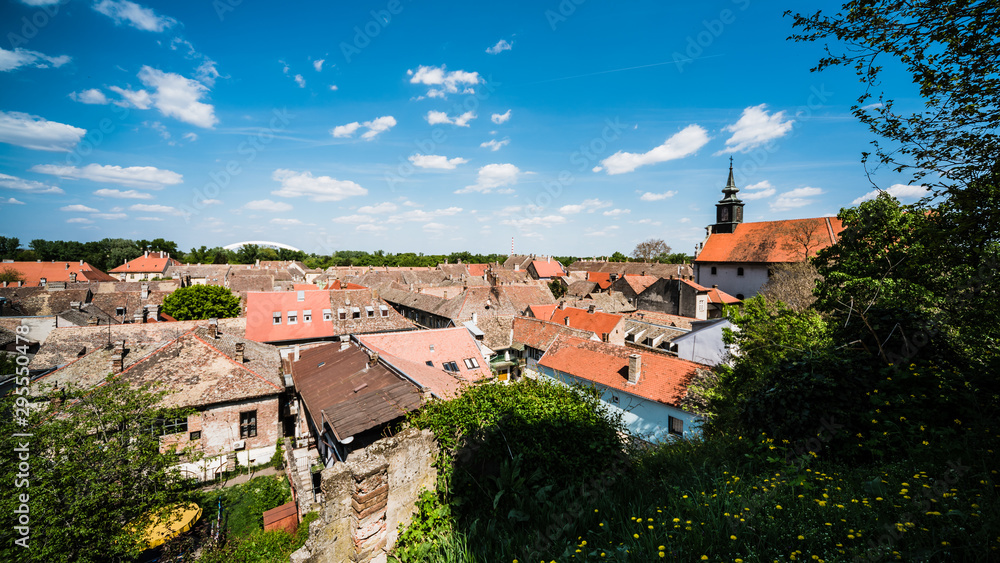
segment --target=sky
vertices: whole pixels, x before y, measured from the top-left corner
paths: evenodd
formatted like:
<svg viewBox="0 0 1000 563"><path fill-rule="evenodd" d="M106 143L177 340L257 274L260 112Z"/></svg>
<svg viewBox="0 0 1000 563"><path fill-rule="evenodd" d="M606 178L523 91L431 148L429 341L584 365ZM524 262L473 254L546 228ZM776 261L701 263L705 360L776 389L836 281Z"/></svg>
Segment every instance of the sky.
<svg viewBox="0 0 1000 563"><path fill-rule="evenodd" d="M699 2L552 0L525 2L422 2L415 0L352 2L215 0L202 2L99 0L0 0L0 235L31 239L97 240L108 237L174 240L181 249L269 240L323 255L339 250L440 253L459 251L594 256L630 251L643 239L662 238L674 251L692 253L713 220L731 160L748 222L833 215L884 188L909 203L926 193L907 178L884 169L868 175L860 159L874 137L849 112L864 87L849 69L810 73L823 53L821 44L788 42L792 22L781 3L741 0ZM882 84L903 106L919 104L904 76L888 72ZM795 10L836 12L836 2L799 1Z"/></svg>

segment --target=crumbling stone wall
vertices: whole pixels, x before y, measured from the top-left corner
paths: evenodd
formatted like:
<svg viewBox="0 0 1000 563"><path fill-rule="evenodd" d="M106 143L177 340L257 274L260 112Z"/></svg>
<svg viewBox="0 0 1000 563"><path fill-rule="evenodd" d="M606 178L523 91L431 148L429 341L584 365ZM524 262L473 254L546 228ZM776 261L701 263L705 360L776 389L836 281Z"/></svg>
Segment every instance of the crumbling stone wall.
<svg viewBox="0 0 1000 563"><path fill-rule="evenodd" d="M351 453L347 460L323 471L321 484L323 501L319 519L312 524L309 538L304 547L291 556L294 563L359 562L384 562L397 539L399 524L407 524L415 509L415 504L422 489L434 490L438 473L433 466L438 447L430 431L410 428L392 437L379 440L363 450Z"/></svg>

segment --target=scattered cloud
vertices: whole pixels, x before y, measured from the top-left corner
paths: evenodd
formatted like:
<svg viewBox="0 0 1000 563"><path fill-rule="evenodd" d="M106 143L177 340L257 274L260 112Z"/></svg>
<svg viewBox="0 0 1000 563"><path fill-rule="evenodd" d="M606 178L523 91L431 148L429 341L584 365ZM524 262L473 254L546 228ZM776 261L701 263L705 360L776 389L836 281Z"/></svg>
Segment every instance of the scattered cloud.
<svg viewBox="0 0 1000 563"><path fill-rule="evenodd" d="M70 98L78 102L86 104L99 105L109 104L109 101L105 94L99 89L89 89L79 92L73 92L69 94Z"/></svg>
<svg viewBox="0 0 1000 563"><path fill-rule="evenodd" d="M491 140L487 142L483 142L480 146L484 148L490 148L493 152L497 151L504 146L509 144L510 140L505 138L505 139L499 141L495 139Z"/></svg>
<svg viewBox="0 0 1000 563"><path fill-rule="evenodd" d="M876 102L876 103L867 104L867 105L861 107L862 110L881 109L884 105L884 104L880 102Z"/></svg>
<svg viewBox="0 0 1000 563"><path fill-rule="evenodd" d="M579 204L573 204L562 206L559 210L560 213L565 214L577 214L585 211L591 213L603 208L609 207L613 204L609 201L604 201L595 198L585 200Z"/></svg>
<svg viewBox="0 0 1000 563"><path fill-rule="evenodd" d="M738 196L743 200L752 201L767 198L772 196L776 193L776 189L766 180L765 180L749 185L745 187L743 192Z"/></svg>
<svg viewBox="0 0 1000 563"><path fill-rule="evenodd" d="M355 230L359 232L379 233L387 230L387 228L381 225L369 224L362 224L357 226Z"/></svg>
<svg viewBox="0 0 1000 563"><path fill-rule="evenodd" d="M214 107L199 100L208 93L207 87L199 81L187 78L175 73L166 73L148 66L143 66L138 75L141 81L148 87L155 89L151 97L153 104L162 114L199 127L212 129L218 121L214 113Z"/></svg>
<svg viewBox="0 0 1000 563"><path fill-rule="evenodd" d="M443 234L452 228L444 224L435 222L431 222L426 224L422 227L423 231L429 234L434 235L439 235Z"/></svg>
<svg viewBox="0 0 1000 563"><path fill-rule="evenodd" d="M22 205L26 204L25 203L14 198L9 198L5 200L0 200L0 203L11 204Z"/></svg>
<svg viewBox="0 0 1000 563"><path fill-rule="evenodd" d="M449 117L445 112L435 111L432 110L427 113L426 118L429 124L433 125L440 124L450 124L462 127L469 127L469 122L477 117L476 113L472 111L468 111L454 118Z"/></svg>
<svg viewBox="0 0 1000 563"><path fill-rule="evenodd" d="M489 164L480 168L478 172L477 184L471 185L456 191L453 193L488 193L497 188L502 188L516 183L521 172L515 165L507 163L502 164ZM498 193L510 193L506 190L499 190Z"/></svg>
<svg viewBox="0 0 1000 563"><path fill-rule="evenodd" d="M73 179L83 179L96 182L111 183L134 188L158 190L170 185L182 183L183 176L175 172L148 166L123 167L111 165L90 164L82 168L73 166L51 165L36 165L29 170L33 172L54 175L62 178Z"/></svg>
<svg viewBox="0 0 1000 563"><path fill-rule="evenodd" d="M426 211L419 209L414 209L392 216L387 219L387 223L418 222L423 222L456 215L462 212L462 208L453 206L448 208Z"/></svg>
<svg viewBox="0 0 1000 563"><path fill-rule="evenodd" d="M156 32L161 32L175 25L177 21L169 17L157 15L153 10L127 0L102 0L93 6L95 10L113 19L117 25L125 24L140 30Z"/></svg>
<svg viewBox="0 0 1000 563"><path fill-rule="evenodd" d="M339 201L352 196L368 195L368 190L352 181L340 180L327 176L314 177L310 171L301 172L285 169L277 169L272 175L273 180L281 182L281 188L271 193L283 197L305 197L314 202Z"/></svg>
<svg viewBox="0 0 1000 563"><path fill-rule="evenodd" d="M362 206L357 209L357 213L372 214L381 214L392 213L398 210L398 206L391 202L385 202L370 206Z"/></svg>
<svg viewBox="0 0 1000 563"><path fill-rule="evenodd" d="M678 192L671 190L669 191L660 193L646 192L641 195L639 200L648 202L659 201L673 197Z"/></svg>
<svg viewBox="0 0 1000 563"><path fill-rule="evenodd" d="M662 144L645 153L631 153L619 151L601 161L602 167L595 168L595 173L601 169L606 170L607 174L612 175L631 172L641 166L659 163L686 157L694 153L709 141L709 137L705 129L697 125L692 124L670 137Z"/></svg>
<svg viewBox="0 0 1000 563"><path fill-rule="evenodd" d="M592 229L588 229L584 236L593 237L606 237L614 235L614 231L619 229L620 227L616 225L606 225L603 229L597 230Z"/></svg>
<svg viewBox="0 0 1000 563"><path fill-rule="evenodd" d="M91 215L92 218L104 220L117 220L124 219L128 217L128 215L124 213L95 213Z"/></svg>
<svg viewBox="0 0 1000 563"><path fill-rule="evenodd" d="M512 44L505 40L501 39L493 46L486 49L487 54L498 54L504 51L511 50Z"/></svg>
<svg viewBox="0 0 1000 563"><path fill-rule="evenodd" d="M126 89L116 86L109 86L110 90L119 94L123 99L113 103L122 107L132 107L144 110L149 109L152 103L152 100L149 93L145 90L134 91L130 89Z"/></svg>
<svg viewBox="0 0 1000 563"><path fill-rule="evenodd" d="M775 201L770 204L771 211L781 211L793 209L806 206L814 202L812 198L820 195L824 193L822 189L813 187L798 188L779 194Z"/></svg>
<svg viewBox="0 0 1000 563"><path fill-rule="evenodd" d="M274 218L269 221L269 223L277 225L302 225L303 223L299 219L289 218Z"/></svg>
<svg viewBox="0 0 1000 563"><path fill-rule="evenodd" d="M184 215L184 212L174 207L156 204L133 204L129 209L133 211L156 213L162 213L174 215Z"/></svg>
<svg viewBox="0 0 1000 563"><path fill-rule="evenodd" d="M725 141L726 148L715 154L739 152L746 152L756 147L783 136L790 132L795 121L791 119L785 120L785 112L781 111L770 115L766 110L766 103L761 105L748 107L744 109L740 118L736 123L723 127L723 131L732 132L730 138Z"/></svg>
<svg viewBox="0 0 1000 563"><path fill-rule="evenodd" d="M69 152L80 140L86 133L85 129L52 121L48 121L41 117L19 112L5 112L0 109L0 142L21 146L29 149L59 152Z"/></svg>
<svg viewBox="0 0 1000 563"><path fill-rule="evenodd" d="M338 86L336 85L330 85L329 88L331 91L335 91L339 90Z"/></svg>
<svg viewBox="0 0 1000 563"><path fill-rule="evenodd" d="M72 218L67 220L66 222L72 224L92 224L95 222L91 219L76 217L78 218Z"/></svg>
<svg viewBox="0 0 1000 563"><path fill-rule="evenodd" d="M317 72L321 72L325 59L319 59L312 62L313 66Z"/></svg>
<svg viewBox="0 0 1000 563"><path fill-rule="evenodd" d="M442 98L449 93L457 93L461 87L464 93L471 93L475 85L483 82L478 73L459 70L447 72L443 64L441 67L425 66L419 66L416 71L410 70L406 71L411 84L420 84L431 86L428 91L427 96L432 98L436 97Z"/></svg>
<svg viewBox="0 0 1000 563"><path fill-rule="evenodd" d="M0 72L12 71L24 66L29 66L37 68L46 68L53 67L57 68L67 63L72 59L68 56L64 55L53 57L48 56L39 52L16 48L11 52L0 47Z"/></svg>
<svg viewBox="0 0 1000 563"><path fill-rule="evenodd" d="M247 202L243 207L243 209L256 211L275 212L275 213L292 211L293 206L285 202L276 202L269 199L265 199L263 200L256 200Z"/></svg>
<svg viewBox="0 0 1000 563"><path fill-rule="evenodd" d="M613 217L631 213L630 209L616 209L618 208L603 212L603 216L609 216Z"/></svg>
<svg viewBox="0 0 1000 563"><path fill-rule="evenodd" d="M201 205L205 206L210 205L220 205L224 203L220 200L216 199L206 199L201 201Z"/></svg>
<svg viewBox="0 0 1000 563"><path fill-rule="evenodd" d="M501 224L515 227L521 229L532 226L543 226L550 227L554 225L567 223L566 217L555 215L549 215L547 216L541 216L505 219L500 222Z"/></svg>
<svg viewBox="0 0 1000 563"><path fill-rule="evenodd" d="M144 216L140 217L136 217L135 219L141 221L163 221L163 219L159 217L153 217Z"/></svg>
<svg viewBox="0 0 1000 563"><path fill-rule="evenodd" d="M301 74L297 74L294 76L294 80L296 83L300 88L304 88L306 86L306 82L304 78Z"/></svg>
<svg viewBox="0 0 1000 563"><path fill-rule="evenodd" d="M189 132L185 133L182 137L190 142L192 142L197 141L198 137L197 133Z"/></svg>
<svg viewBox="0 0 1000 563"><path fill-rule="evenodd" d="M420 168L431 169L450 170L455 169L458 165L463 164L469 161L463 158L457 157L449 159L445 156L437 155L427 155L415 154L409 157L409 161L415 166Z"/></svg>
<svg viewBox="0 0 1000 563"><path fill-rule="evenodd" d="M28 180L0 173L0 188L12 189L28 193L39 194L59 194L66 193L61 188L35 181Z"/></svg>
<svg viewBox="0 0 1000 563"><path fill-rule="evenodd" d="M331 135L338 138L348 138L354 135L359 129L364 128L369 129L361 135L361 139L372 140L381 133L389 130L397 124L396 119L392 116L382 116L366 122L353 122L348 124L337 126L330 130Z"/></svg>
<svg viewBox="0 0 1000 563"><path fill-rule="evenodd" d="M78 212L95 213L100 211L98 209L92 208L79 204L74 204L61 207L59 211L70 212Z"/></svg>
<svg viewBox="0 0 1000 563"><path fill-rule="evenodd" d="M491 114L491 120L496 124L502 124L510 119L512 110L508 109L505 113L501 114L497 113Z"/></svg>
<svg viewBox="0 0 1000 563"><path fill-rule="evenodd" d="M915 185L894 184L884 191L899 200L908 200L913 201L924 197L930 195L930 191L926 186L920 185ZM865 201L875 199L879 194L881 190L873 190L854 200L851 204L857 205Z"/></svg>
<svg viewBox="0 0 1000 563"><path fill-rule="evenodd" d="M356 214L354 215L336 217L331 220L337 223L351 224L366 223L371 223L375 221L375 219L369 215L360 215Z"/></svg>

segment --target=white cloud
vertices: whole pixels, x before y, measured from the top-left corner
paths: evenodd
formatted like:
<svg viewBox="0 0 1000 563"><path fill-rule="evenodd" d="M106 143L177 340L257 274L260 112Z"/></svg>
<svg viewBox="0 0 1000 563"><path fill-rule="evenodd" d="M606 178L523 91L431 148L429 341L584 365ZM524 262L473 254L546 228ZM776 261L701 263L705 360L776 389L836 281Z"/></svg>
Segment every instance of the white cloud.
<svg viewBox="0 0 1000 563"><path fill-rule="evenodd" d="M169 17L157 15L153 10L126 0L102 0L93 6L95 10L111 18L118 24L126 24L141 30L147 31L160 32L175 25L177 21Z"/></svg>
<svg viewBox="0 0 1000 563"><path fill-rule="evenodd" d="M14 198L8 198L6 201L0 200L0 202L8 204L11 204L24 205L25 203Z"/></svg>
<svg viewBox="0 0 1000 563"><path fill-rule="evenodd" d="M151 96L154 105L162 114L199 127L208 128L213 128L218 121L215 115L213 106L199 101L208 91L205 85L195 80L189 79L175 73L168 73L143 65L138 75L140 79L147 87L154 88L155 92Z"/></svg>
<svg viewBox="0 0 1000 563"><path fill-rule="evenodd" d="M512 164L507 163L503 164L489 164L480 168L478 172L478 176L476 184L468 186L453 193L470 193L474 192L483 193L488 193L497 188L512 185L516 183L521 172L517 167Z"/></svg>
<svg viewBox="0 0 1000 563"><path fill-rule="evenodd" d="M108 104L109 101L104 93L98 89L89 89L79 92L73 92L69 94L70 98L81 103L96 105L101 105Z"/></svg>
<svg viewBox="0 0 1000 563"><path fill-rule="evenodd" d="M380 225L368 224L363 224L357 226L355 230L359 232L365 232L376 233L385 231L388 229L385 227Z"/></svg>
<svg viewBox="0 0 1000 563"><path fill-rule="evenodd" d="M124 219L128 217L128 215L124 213L95 213L91 215L92 218L106 220L117 220Z"/></svg>
<svg viewBox="0 0 1000 563"><path fill-rule="evenodd" d="M277 169L272 175L272 179L281 182L281 188L271 193L283 197L305 197L314 202L333 201L339 201L352 196L368 195L368 191L353 181L340 180L327 176L314 177L310 171L298 172L286 169Z"/></svg>
<svg viewBox="0 0 1000 563"><path fill-rule="evenodd" d="M457 93L464 85L463 92L468 92L474 86L484 81L479 77L478 72L468 72L460 70L449 72L448 72L443 64L441 67L419 66L416 71L408 70L407 75L411 77L410 84L422 84L435 87L428 90L428 97L444 97L446 93Z"/></svg>
<svg viewBox="0 0 1000 563"><path fill-rule="evenodd" d="M916 200L931 194L930 191L926 186L920 185L915 186L911 185L895 184L885 190L888 194L899 200ZM873 190L858 198L853 201L851 205L857 205L865 201L875 199L881 190Z"/></svg>
<svg viewBox="0 0 1000 563"><path fill-rule="evenodd" d="M189 132L185 133L182 137L187 140L191 142L197 141L198 137L197 133Z"/></svg>
<svg viewBox="0 0 1000 563"><path fill-rule="evenodd" d="M803 187L794 189L780 194L775 201L770 204L771 211L782 211L802 207L813 203L815 200L809 199L824 193L822 189L811 187Z"/></svg>
<svg viewBox="0 0 1000 563"><path fill-rule="evenodd" d="M163 219L159 217L137 217L134 219L141 221L163 221Z"/></svg>
<svg viewBox="0 0 1000 563"><path fill-rule="evenodd" d="M293 206L284 202L277 202L267 199L262 200L256 200L247 202L243 207L244 209L257 211L274 212L285 212L293 210Z"/></svg>
<svg viewBox="0 0 1000 563"><path fill-rule="evenodd" d="M765 180L749 185L745 187L743 192L739 196L742 200L753 201L770 197L776 193L776 189L766 180Z"/></svg>
<svg viewBox="0 0 1000 563"><path fill-rule="evenodd" d="M50 165L36 165L29 170L33 172L48 174L70 179L83 179L98 182L111 183L134 188L159 190L166 186L182 183L183 176L175 172L148 166L123 167L112 165L90 164L82 168L72 166Z"/></svg>
<svg viewBox="0 0 1000 563"><path fill-rule="evenodd" d="M294 76L294 80L300 88L304 88L306 86L306 82L304 78L301 74L297 74Z"/></svg>
<svg viewBox="0 0 1000 563"><path fill-rule="evenodd" d="M155 204L134 204L129 209L133 211L159 213L163 213L175 215L182 215L186 214L182 211L170 206Z"/></svg>
<svg viewBox="0 0 1000 563"><path fill-rule="evenodd" d="M514 218L502 220L500 224L512 226L520 229L531 226L544 226L549 227L558 224L563 224L567 222L566 218L558 215L550 215L546 216L540 216L521 218Z"/></svg>
<svg viewBox="0 0 1000 563"><path fill-rule="evenodd" d="M504 51L511 50L512 44L503 39L501 39L493 46L486 49L487 54L498 54Z"/></svg>
<svg viewBox="0 0 1000 563"><path fill-rule="evenodd" d="M504 146L510 143L510 139L504 139L499 141L495 139L486 142L482 142L480 146L484 148L490 148L493 152L497 151Z"/></svg>
<svg viewBox="0 0 1000 563"><path fill-rule="evenodd" d="M356 215L336 217L332 219L333 222L347 224L370 223L374 222L376 220L374 218L368 215Z"/></svg>
<svg viewBox="0 0 1000 563"><path fill-rule="evenodd" d="M86 133L84 129L61 123L46 120L40 117L20 112L8 112L0 111L0 142L12 144L35 150L68 152L75 146Z"/></svg>
<svg viewBox="0 0 1000 563"><path fill-rule="evenodd" d="M608 216L619 216L625 214L629 214L631 211L628 209L613 209L608 211L603 212L603 215Z"/></svg>
<svg viewBox="0 0 1000 563"><path fill-rule="evenodd" d="M0 173L0 188L12 189L28 193L41 194L53 193L58 194L66 193L61 188L45 184L40 182L28 180Z"/></svg>
<svg viewBox="0 0 1000 563"><path fill-rule="evenodd" d="M109 89L119 94L123 99L114 103L123 107L133 107L144 110L149 108L152 104L152 100L149 93L145 90L134 91L130 89L126 89L116 86L110 86Z"/></svg>
<svg viewBox="0 0 1000 563"><path fill-rule="evenodd" d="M491 115L491 120L496 124L501 124L509 120L511 116L512 110L508 109L504 114L495 113Z"/></svg>
<svg viewBox="0 0 1000 563"><path fill-rule="evenodd" d="M781 111L768 116L766 109L766 103L761 105L748 107L744 109L740 118L736 123L723 127L723 131L732 132L731 137L725 141L726 148L716 154L739 152L746 152L773 139L779 138L790 132L795 121L791 119L785 120L785 112Z"/></svg>
<svg viewBox="0 0 1000 563"><path fill-rule="evenodd" d="M82 212L95 213L99 211L98 209L92 208L83 205L77 204L60 207L60 211L69 212Z"/></svg>
<svg viewBox="0 0 1000 563"><path fill-rule="evenodd" d="M620 227L616 225L609 225L600 230L595 230L589 229L585 234L585 236L592 237L605 237L614 235L613 231L618 230Z"/></svg>
<svg viewBox="0 0 1000 563"><path fill-rule="evenodd" d="M217 78L221 76L216 67L216 63L203 55L199 55L206 59L196 68L195 72L199 80L209 87L213 87Z"/></svg>
<svg viewBox="0 0 1000 563"><path fill-rule="evenodd" d="M577 214L585 211L589 213L592 213L599 209L609 207L613 204L608 201L604 201L595 198L585 200L579 204L574 204L562 206L559 210L561 214Z"/></svg>
<svg viewBox="0 0 1000 563"><path fill-rule="evenodd" d="M325 59L319 59L314 61L313 60L313 65L316 71L320 72L325 61Z"/></svg>
<svg viewBox="0 0 1000 563"><path fill-rule="evenodd" d="M680 219L679 222L683 224L688 223L692 220L691 219L686 217Z"/></svg>
<svg viewBox="0 0 1000 563"><path fill-rule="evenodd" d="M609 175L631 172L641 166L659 163L686 157L694 153L709 141L709 137L705 129L697 125L692 124L670 137L662 144L645 153L631 153L620 151L604 159L601 163Z"/></svg>
<svg viewBox="0 0 1000 563"><path fill-rule="evenodd" d="M472 111L468 111L454 118L449 117L445 112L435 111L432 110L427 113L426 118L429 124L433 125L440 124L451 124L462 127L469 127L469 122L478 116Z"/></svg>
<svg viewBox="0 0 1000 563"><path fill-rule="evenodd" d="M398 210L398 206L391 202L385 202L370 206L362 206L357 209L357 213L372 214L381 214L392 213Z"/></svg>
<svg viewBox="0 0 1000 563"><path fill-rule="evenodd" d="M408 211L389 217L387 223L418 222L430 221L444 217L454 216L462 212L462 208L453 206L448 208L426 211L420 209L416 209Z"/></svg>
<svg viewBox="0 0 1000 563"><path fill-rule="evenodd" d="M85 218L81 218L72 218L67 220L66 222L72 224L93 224L94 222L93 220Z"/></svg>
<svg viewBox="0 0 1000 563"><path fill-rule="evenodd" d="M366 128L369 130L361 135L362 139L371 140L381 133L389 130L397 124L396 119L392 116L384 116L362 123L354 122L348 124L337 126L330 130L331 135L338 138L346 138L350 137L361 128Z"/></svg>
<svg viewBox="0 0 1000 563"><path fill-rule="evenodd" d="M338 86L336 85L330 85L329 88L331 91L335 91L339 90Z"/></svg>
<svg viewBox="0 0 1000 563"><path fill-rule="evenodd" d="M23 66L32 66L36 68L47 68L51 66L57 68L67 63L72 59L68 56L64 55L53 57L48 56L39 52L16 48L11 52L0 47L0 72L11 71Z"/></svg>
<svg viewBox="0 0 1000 563"><path fill-rule="evenodd" d="M274 218L269 221L269 223L277 225L300 225L304 223L298 219Z"/></svg>
<svg viewBox="0 0 1000 563"><path fill-rule="evenodd" d="M671 190L669 191L660 193L646 192L641 195L639 199L642 201L652 202L655 201L659 201L673 197L678 192Z"/></svg>
<svg viewBox="0 0 1000 563"><path fill-rule="evenodd" d="M201 205L205 206L210 205L220 205L224 203L220 200L216 199L206 199L202 201L201 200Z"/></svg>
<svg viewBox="0 0 1000 563"><path fill-rule="evenodd" d="M440 235L452 228L442 223L431 222L426 224L422 227L423 231L424 231L430 234Z"/></svg>
<svg viewBox="0 0 1000 563"><path fill-rule="evenodd" d="M449 170L455 169L458 165L463 164L469 161L463 158L457 157L449 159L445 156L437 155L427 155L415 154L409 157L409 161L419 168Z"/></svg>

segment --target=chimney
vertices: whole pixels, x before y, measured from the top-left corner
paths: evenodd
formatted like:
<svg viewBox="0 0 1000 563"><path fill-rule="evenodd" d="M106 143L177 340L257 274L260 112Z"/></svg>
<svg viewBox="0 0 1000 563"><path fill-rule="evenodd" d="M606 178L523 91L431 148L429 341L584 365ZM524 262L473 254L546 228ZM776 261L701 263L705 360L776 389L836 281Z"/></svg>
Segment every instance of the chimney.
<svg viewBox="0 0 1000 563"><path fill-rule="evenodd" d="M144 252L144 258L148 258L149 255L149 251L148 250Z"/></svg>
<svg viewBox="0 0 1000 563"><path fill-rule="evenodd" d="M473 325L474 325L478 326L477 322L478 318L478 316L477 312L473 312L472 315L472 320L471 318Z"/></svg>
<svg viewBox="0 0 1000 563"><path fill-rule="evenodd" d="M77 275L75 272L71 272L69 275L69 280L71 283L75 283L77 280Z"/></svg>
<svg viewBox="0 0 1000 563"><path fill-rule="evenodd" d="M147 283L142 283L141 286L141 299L144 300L148 299L149 295L149 287Z"/></svg>
<svg viewBox="0 0 1000 563"><path fill-rule="evenodd" d="M448 293L446 289L443 293L443 299L447 300L448 298Z"/></svg>
<svg viewBox="0 0 1000 563"><path fill-rule="evenodd" d="M628 368L628 384L637 384L641 374L641 355L637 354L630 354Z"/></svg>
<svg viewBox="0 0 1000 563"><path fill-rule="evenodd" d="M218 338L218 322L217 318L210 318L208 328L209 337L214 339Z"/></svg>
<svg viewBox="0 0 1000 563"><path fill-rule="evenodd" d="M234 358L236 362L241 364L244 363L244 348L245 344L242 342L237 342L235 345L235 356Z"/></svg>
<svg viewBox="0 0 1000 563"><path fill-rule="evenodd" d="M90 317L88 320L88 326L97 326L99 323L99 319L96 317Z"/></svg>
<svg viewBox="0 0 1000 563"><path fill-rule="evenodd" d="M148 308L149 314L152 319L156 321L159 321L158 307L157 305L149 305Z"/></svg>
<svg viewBox="0 0 1000 563"><path fill-rule="evenodd" d="M566 306L566 302L564 300L559 302L559 306L557 307L561 310L564 310Z"/></svg>
<svg viewBox="0 0 1000 563"><path fill-rule="evenodd" d="M294 360L292 361L299 361L300 357L300 345L296 344L294 347Z"/></svg>
<svg viewBox="0 0 1000 563"><path fill-rule="evenodd" d="M70 267L70 264L67 262L65 266L65 268L67 271Z"/></svg>
<svg viewBox="0 0 1000 563"><path fill-rule="evenodd" d="M591 314L595 313L596 309L596 305L592 304L588 306L588 313Z"/></svg>
<svg viewBox="0 0 1000 563"><path fill-rule="evenodd" d="M520 264L516 263L514 265L514 270L515 272L519 271L519 265Z"/></svg>
<svg viewBox="0 0 1000 563"><path fill-rule="evenodd" d="M565 316L567 317L564 317L564 322L565 326L570 326L570 320L569 316Z"/></svg>
<svg viewBox="0 0 1000 563"><path fill-rule="evenodd" d="M111 359L112 363L111 371L115 374L121 373L123 370L123 357L119 354L114 354Z"/></svg>
<svg viewBox="0 0 1000 563"><path fill-rule="evenodd" d="M145 318L143 314L143 312L136 312L133 316L133 322L136 324L140 324L145 323Z"/></svg>
<svg viewBox="0 0 1000 563"><path fill-rule="evenodd" d="M120 341L117 341L115 344L118 350L118 355L120 355L123 359L126 354L125 349L125 341L124 339Z"/></svg>
<svg viewBox="0 0 1000 563"><path fill-rule="evenodd" d="M369 360L368 365L370 367L374 367L376 366L378 362L379 356L377 352L372 351L369 356Z"/></svg>

